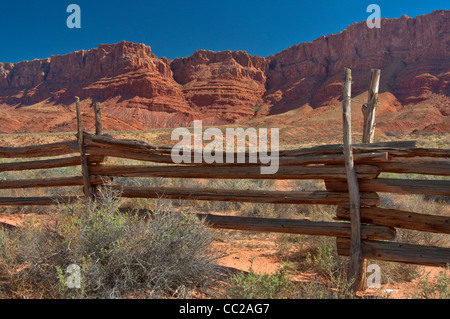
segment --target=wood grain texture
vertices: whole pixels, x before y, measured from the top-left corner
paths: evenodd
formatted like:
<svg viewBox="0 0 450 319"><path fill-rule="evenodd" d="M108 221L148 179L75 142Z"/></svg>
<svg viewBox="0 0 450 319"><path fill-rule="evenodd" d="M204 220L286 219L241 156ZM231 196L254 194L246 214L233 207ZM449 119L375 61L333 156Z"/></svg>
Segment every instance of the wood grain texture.
<svg viewBox="0 0 450 319"><path fill-rule="evenodd" d="M434 247L401 243L376 241L368 240L362 240L362 252L364 257L369 259L389 261L439 267L446 267L447 264L450 264L450 248ZM345 238L337 238L336 242L338 255L349 256L350 240Z"/></svg>
<svg viewBox="0 0 450 319"><path fill-rule="evenodd" d="M116 185L111 185L112 189L121 193L121 196L127 198L161 198L191 200L226 201L239 202L272 203L281 204L320 204L335 205L349 202L348 193L342 192L312 191L280 191L246 190L213 189L199 188L171 188L141 187L132 187ZM375 193L361 193L361 200L362 204L371 206L380 204L380 197Z"/></svg>
<svg viewBox="0 0 450 319"><path fill-rule="evenodd" d="M361 212L361 222L364 223L388 226L392 227L429 232L450 234L450 216L443 216L427 214L403 210L380 207L361 207L360 214ZM336 214L337 220L350 220L349 209L348 205L339 205Z"/></svg>
<svg viewBox="0 0 450 319"><path fill-rule="evenodd" d="M209 214L198 214L198 216L215 228L252 231L265 232L272 232L323 236L346 237L350 237L351 233L350 224L346 223L332 222L319 222L307 220L295 219L283 219L263 218L232 216L225 216ZM391 240L395 238L395 229L381 226L364 226L362 229L362 237L384 240Z"/></svg>

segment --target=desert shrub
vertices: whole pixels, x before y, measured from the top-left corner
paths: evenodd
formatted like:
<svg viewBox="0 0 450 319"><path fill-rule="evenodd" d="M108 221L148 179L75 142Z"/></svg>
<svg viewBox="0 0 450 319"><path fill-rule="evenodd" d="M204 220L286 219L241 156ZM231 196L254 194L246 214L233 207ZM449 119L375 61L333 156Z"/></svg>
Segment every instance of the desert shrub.
<svg viewBox="0 0 450 319"><path fill-rule="evenodd" d="M448 215L448 211L447 204L441 199L432 199L419 195L401 195L387 194L381 193L382 207L392 208L435 215ZM407 282L420 277L420 266L415 265L381 261L377 261L382 270L382 283L392 283ZM398 242L416 244L430 246L435 246L450 247L450 236L446 234L433 233L396 228L397 235L395 240Z"/></svg>
<svg viewBox="0 0 450 319"><path fill-rule="evenodd" d="M308 191L321 190L325 190L325 186L323 181L319 180L293 180L292 183L294 184L294 188L299 191Z"/></svg>
<svg viewBox="0 0 450 319"><path fill-rule="evenodd" d="M403 196L399 206L399 208L411 211L424 213L434 215L438 215L449 216L448 204L441 200L428 199L424 196L416 195L409 195L407 196ZM431 246L437 246L450 247L450 236L446 234L432 233L398 229L398 241L406 242Z"/></svg>
<svg viewBox="0 0 450 319"><path fill-rule="evenodd" d="M229 285L226 289L226 297L232 299L279 299L288 297L291 293L292 283L289 276L291 271L291 266L285 263L273 274L264 273L260 274L254 271L253 267L250 266L248 273L240 272L232 277L229 282Z"/></svg>
<svg viewBox="0 0 450 319"><path fill-rule="evenodd" d="M275 210L275 206L274 204L266 203L243 203L241 207L240 214L243 216L253 217L266 218L275 218L279 217L276 211Z"/></svg>
<svg viewBox="0 0 450 319"><path fill-rule="evenodd" d="M326 279L331 281L335 280L340 282L347 278L348 258L344 257L338 255L334 241L334 240L323 239L319 245L314 249L306 252L305 260L303 267L318 274Z"/></svg>
<svg viewBox="0 0 450 319"><path fill-rule="evenodd" d="M307 282L302 282L296 285L296 298L299 299L352 299L356 298L356 297L351 288L351 284L347 280L343 278L334 278L330 281L324 283L320 281L320 278L313 279Z"/></svg>
<svg viewBox="0 0 450 319"><path fill-rule="evenodd" d="M369 259L369 264L373 263L378 265L380 267L381 275L381 284L394 284L412 281L420 276L420 266L413 264L407 264L394 262L384 261L376 260L378 261L370 261Z"/></svg>
<svg viewBox="0 0 450 319"><path fill-rule="evenodd" d="M12 233L2 232L0 236L0 268L2 276L9 282L8 297L18 298L119 298L132 296L137 297L186 297L190 291L207 287L214 280L216 273L215 258L210 245L213 237L201 221L191 214L156 211L144 218L120 213L118 201L111 199L63 206L46 221L29 221ZM66 273L69 265L78 265L80 272L80 289L68 288L71 276Z"/></svg>
<svg viewBox="0 0 450 319"><path fill-rule="evenodd" d="M446 205L444 202L428 199L424 196L418 195L405 195L399 196L391 194L381 194L382 203L384 207L401 209L411 211L424 213L434 215L446 215ZM416 265L380 261L376 263L380 265L382 272L382 283L391 283L408 282L420 276L420 267ZM450 247L449 235L443 234L418 231L396 228L397 233L396 240L398 242L432 246Z"/></svg>
<svg viewBox="0 0 450 319"><path fill-rule="evenodd" d="M308 282L300 282L295 285L295 298L306 299L336 299L353 298L354 294L350 288L351 284L347 278L348 274L349 262L348 257L338 256L334 238L319 236L298 235L290 239L291 245L298 247L296 252L291 252L287 255L280 251L286 259L294 263L297 269L302 272L314 273L314 279Z"/></svg>
<svg viewBox="0 0 450 319"><path fill-rule="evenodd" d="M450 268L447 264L446 270L442 271L432 280L430 278L430 273L424 273L419 281L418 286L413 293L412 293L407 297L414 299L450 299Z"/></svg>
<svg viewBox="0 0 450 319"><path fill-rule="evenodd" d="M315 273L321 278L325 279L334 289L337 283L345 288L342 293L346 292L347 278L347 271L349 268L349 258L344 256L339 256L336 249L335 240L330 238L316 237L315 242L312 236L304 236L306 238L300 243L305 249L299 252L299 256L295 256L301 270L306 271L311 271ZM409 282L419 277L419 268L417 265L383 261L378 261L368 260L367 264L376 264L380 267L381 273L381 284Z"/></svg>

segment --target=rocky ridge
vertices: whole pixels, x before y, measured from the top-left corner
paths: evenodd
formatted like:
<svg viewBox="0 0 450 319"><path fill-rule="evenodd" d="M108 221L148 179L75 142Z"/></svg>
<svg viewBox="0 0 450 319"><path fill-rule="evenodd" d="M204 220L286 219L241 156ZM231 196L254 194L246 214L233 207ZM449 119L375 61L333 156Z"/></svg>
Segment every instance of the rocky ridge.
<svg viewBox="0 0 450 319"><path fill-rule="evenodd" d="M254 56L242 51L226 51L218 52L199 50L189 57L170 60L155 56L148 45L125 42L114 44L102 44L96 49L78 51L65 55L38 60L15 63L0 63L0 115L5 119L0 132L23 132L72 130L74 96L79 96L86 114L93 101L101 101L107 129L140 129L186 125L195 118L203 119L210 124L234 123L266 115L279 114L304 106L318 108L336 105L340 101L342 93L342 74L344 67L351 67L354 81L352 89L355 96L366 91L371 68L381 68L380 93L387 92L393 96L388 100L393 111L429 101L440 101L433 111L445 118L450 112L450 11L442 10L414 18L381 19L381 29L369 29L365 22L352 24L344 31L293 46L267 58ZM37 116L46 125L33 125ZM433 125L442 129L439 120Z"/></svg>

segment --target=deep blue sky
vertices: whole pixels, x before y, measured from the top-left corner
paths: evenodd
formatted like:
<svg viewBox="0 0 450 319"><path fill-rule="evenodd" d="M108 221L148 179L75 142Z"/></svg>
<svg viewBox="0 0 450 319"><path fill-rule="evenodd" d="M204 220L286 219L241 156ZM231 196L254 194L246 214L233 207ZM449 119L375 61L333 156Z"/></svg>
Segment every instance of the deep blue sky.
<svg viewBox="0 0 450 319"><path fill-rule="evenodd" d="M65 54L76 50L96 48L100 43L115 43L123 40L147 44L158 57L164 56L170 59L187 56L200 49L207 49L215 51L228 50L243 50L253 55L268 56L298 43L311 41L321 36L339 32L352 23L366 20L369 15L365 10L370 3L380 4L382 17L390 18L399 17L404 14L413 17L440 9L450 9L450 1L446 0L408 0L369 1L359 0L347 1L327 0L323 1L259 0L226 0L222 1L206 0L175 1L159 0L107 0L44 0L38 1L2 0L0 6L0 62L14 62L48 57L59 54ZM81 7L81 29L68 29L65 21L69 15L66 11L67 6L73 3Z"/></svg>

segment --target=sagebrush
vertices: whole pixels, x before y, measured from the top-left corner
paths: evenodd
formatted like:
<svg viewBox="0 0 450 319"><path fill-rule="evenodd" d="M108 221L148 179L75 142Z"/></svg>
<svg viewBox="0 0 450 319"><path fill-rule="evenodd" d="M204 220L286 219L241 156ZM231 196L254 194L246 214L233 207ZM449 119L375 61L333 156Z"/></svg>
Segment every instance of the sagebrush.
<svg viewBox="0 0 450 319"><path fill-rule="evenodd" d="M204 289L216 279L217 268L214 262L216 257L211 246L213 237L208 229L196 216L191 214L157 210L144 217L120 213L118 201L112 199L99 201L64 205L47 219L29 220L14 232L0 230L0 276L6 283L2 290L5 298L88 298L163 297L186 297L191 291ZM70 275L65 272L73 264L80 267L81 289L68 288L67 281Z"/></svg>

